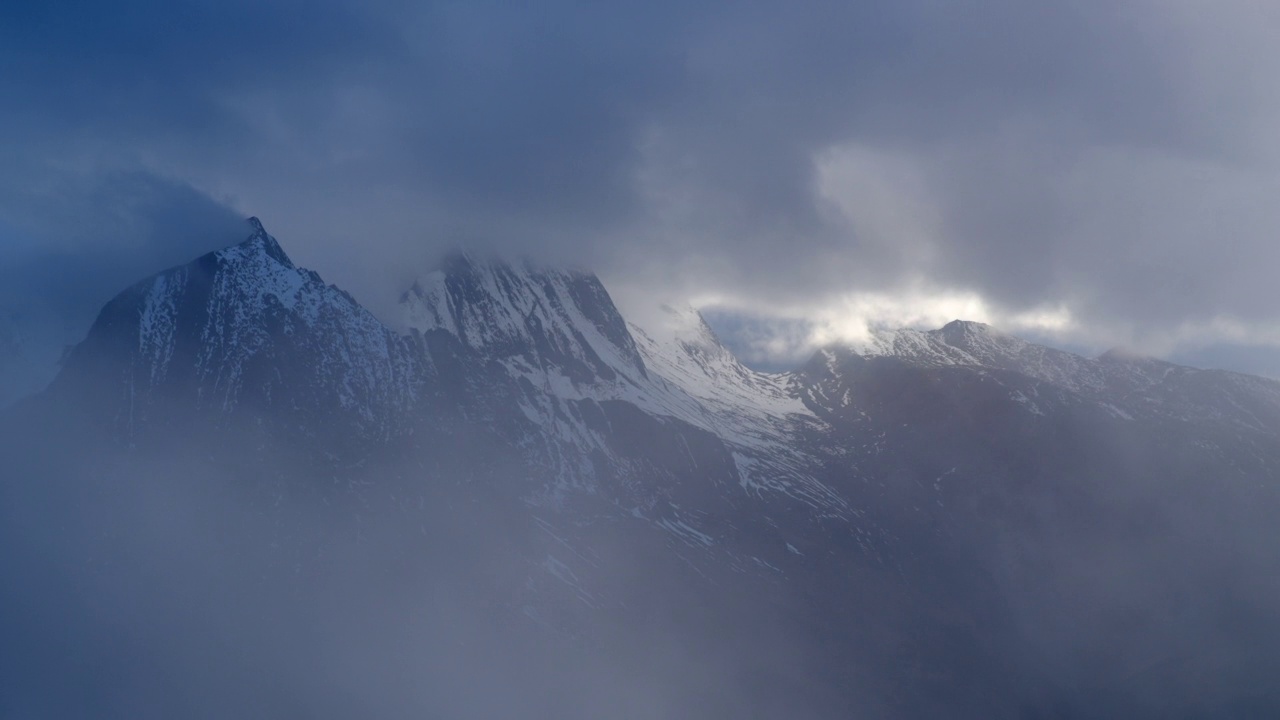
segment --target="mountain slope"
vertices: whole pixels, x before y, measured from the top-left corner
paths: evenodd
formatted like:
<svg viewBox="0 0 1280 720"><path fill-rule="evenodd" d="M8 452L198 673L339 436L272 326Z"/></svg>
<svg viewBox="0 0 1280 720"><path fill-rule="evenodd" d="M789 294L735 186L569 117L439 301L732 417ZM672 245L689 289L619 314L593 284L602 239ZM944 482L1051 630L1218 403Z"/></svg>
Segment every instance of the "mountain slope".
<svg viewBox="0 0 1280 720"><path fill-rule="evenodd" d="M154 276L124 291L105 306L83 342L74 348L54 386L53 393L84 393L127 434L138 434L146 425L173 421L170 413L191 413L211 418L242 415L283 421L290 431L344 445L349 439L384 440L399 432L415 398L415 385L430 372L405 340L393 334L345 292L326 284L313 272L297 268L256 218L250 220L253 232L245 241Z"/></svg>
<svg viewBox="0 0 1280 720"><path fill-rule="evenodd" d="M629 326L594 275L460 255L449 258L403 295L401 330L387 328L345 293L295 265L256 220L246 240L135 284L109 303L49 391L3 416L0 549L7 613L0 620L0 695L40 709L56 696L38 677L59 677L76 686L69 702L132 718L150 686L181 714L485 716L544 716L973 718L1239 716L1242 701L1273 709L1259 670L1280 661L1275 513L1280 511L1280 395L1274 382L1112 354L1094 360L1034 345L973 322L881 335L864 347L826 347L795 373L759 374L740 364L693 309L670 309L656 328ZM103 683L76 662L113 668Z"/></svg>
<svg viewBox="0 0 1280 720"><path fill-rule="evenodd" d="M1014 372L1073 393L1101 405L1120 417L1141 417L1151 420L1222 423L1262 432L1280 432L1280 382L1224 371L1201 370L1115 351L1094 359L1024 341L981 323L956 320L935 331L902 330L878 333L867 343L849 348L863 357L893 357L923 367L962 366Z"/></svg>
<svg viewBox="0 0 1280 720"><path fill-rule="evenodd" d="M573 385L589 385L599 381L633 383L647 375L624 322L597 278L584 273L556 271L496 262L481 262L462 254L448 258L441 268L415 283L401 300L406 326L421 333L439 330L451 333L472 350L502 357L514 372L530 373L551 368L555 373L538 379Z"/></svg>

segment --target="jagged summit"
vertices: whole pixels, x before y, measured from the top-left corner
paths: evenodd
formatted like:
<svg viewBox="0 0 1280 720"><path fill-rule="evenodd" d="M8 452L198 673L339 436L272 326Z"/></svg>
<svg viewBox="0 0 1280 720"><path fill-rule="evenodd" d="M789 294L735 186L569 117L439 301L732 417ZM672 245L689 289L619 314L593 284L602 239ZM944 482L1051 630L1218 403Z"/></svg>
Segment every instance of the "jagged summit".
<svg viewBox="0 0 1280 720"><path fill-rule="evenodd" d="M840 345L837 349L849 351L864 357L895 357L930 365L970 365L979 363L961 348L946 341L943 330L924 331L912 328L902 328L896 329L876 328L865 339ZM965 334L961 327L958 332L951 333L958 339Z"/></svg>
<svg viewBox="0 0 1280 720"><path fill-rule="evenodd" d="M318 419L336 412L351 414L362 434L383 435L393 432L397 415L408 406L411 396L409 385L417 364L403 339L389 330L347 293L324 283L316 272L296 267L257 218L248 218L251 233L246 239L136 283L106 304L84 340L72 350L59 380L65 387L101 395L107 407L126 397L129 412L119 420L130 431L146 422L153 402L204 413L263 412L263 408L284 407L300 416L294 427L317 434Z"/></svg>
<svg viewBox="0 0 1280 720"><path fill-rule="evenodd" d="M549 368L577 384L590 384L599 379L610 382L623 378L645 377L646 369L626 324L598 277L582 271L545 268L528 261L511 262L456 252L447 256L438 269L417 280L401 299L404 326L424 334L440 330L457 338L465 347L501 361L515 363L522 372L543 372Z"/></svg>
<svg viewBox="0 0 1280 720"><path fill-rule="evenodd" d="M960 366L1012 371L1075 391L1101 392L1107 385L1106 379L1097 366L1097 361L1065 351L1031 343L981 322L954 320L935 330L900 329L875 331L867 341L850 345L847 350L863 357L893 357L913 364L934 367L949 367Z"/></svg>
<svg viewBox="0 0 1280 720"><path fill-rule="evenodd" d="M929 335L952 347L960 350L972 356L982 364L1007 364L1016 361L1029 351L1038 352L1041 346L1035 346L1022 339L1006 333L988 324L972 321L955 320L936 330L930 331Z"/></svg>
<svg viewBox="0 0 1280 720"><path fill-rule="evenodd" d="M246 221L252 232L246 239L229 248L219 251L215 251L215 255L232 250L248 255L256 253L260 253L272 260L290 268L296 267L275 238L267 232L262 222L255 216L251 216Z"/></svg>
<svg viewBox="0 0 1280 720"><path fill-rule="evenodd" d="M985 323L956 319L934 330L920 330L912 328L888 329L874 329L866 340L849 344L847 349L865 357L892 356L927 365L970 365L1020 369L1029 356L1039 356L1045 353L1066 356L1071 354L1030 343Z"/></svg>
<svg viewBox="0 0 1280 720"><path fill-rule="evenodd" d="M992 325L977 322L977 320L965 320L955 319L932 332L936 333L949 342L953 340L958 341L962 338L979 337L1011 337L1007 333Z"/></svg>
<svg viewBox="0 0 1280 720"><path fill-rule="evenodd" d="M942 326L941 330L962 330L988 332L1001 332L995 327L983 322L958 318L956 318Z"/></svg>

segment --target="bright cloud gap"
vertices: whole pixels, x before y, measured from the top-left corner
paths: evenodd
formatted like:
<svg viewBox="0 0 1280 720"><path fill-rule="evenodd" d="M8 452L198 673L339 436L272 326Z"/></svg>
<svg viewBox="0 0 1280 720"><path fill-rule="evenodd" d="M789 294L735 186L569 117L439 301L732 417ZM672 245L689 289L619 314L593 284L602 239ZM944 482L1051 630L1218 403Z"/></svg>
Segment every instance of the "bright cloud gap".
<svg viewBox="0 0 1280 720"><path fill-rule="evenodd" d="M864 292L843 294L820 306L760 308L727 297L695 298L693 303L746 363L779 369L800 364L820 347L836 344L861 346L871 342L876 334L904 328L935 329L953 320L960 319L985 323L1005 331L1071 349L1081 349L1078 324L1065 304L1014 312L1004 311L994 307L975 292L932 292L916 290L900 294Z"/></svg>

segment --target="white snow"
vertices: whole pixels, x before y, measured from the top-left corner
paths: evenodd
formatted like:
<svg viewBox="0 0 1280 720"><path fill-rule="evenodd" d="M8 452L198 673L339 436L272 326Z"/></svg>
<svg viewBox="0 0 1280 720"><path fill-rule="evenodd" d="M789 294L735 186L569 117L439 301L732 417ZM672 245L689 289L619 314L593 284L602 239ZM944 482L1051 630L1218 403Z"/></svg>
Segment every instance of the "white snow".
<svg viewBox="0 0 1280 720"><path fill-rule="evenodd" d="M842 509L841 496L814 479L805 467L806 460L790 439L796 417L816 419L790 387L791 375L759 373L746 368L721 344L696 310L666 308L656 328L643 329L630 324L627 347L605 336L580 307L569 287L578 278L571 273L466 257L465 272L473 273L468 289L479 289L478 296L454 299L448 274L437 271L420 279L402 300L405 326L419 332L444 329L471 347L491 354L513 378L525 379L542 393L516 399L523 414L548 432L554 445L578 449L567 455L549 447L547 451L558 455L563 479L559 491L582 484L592 473L589 450L603 450L604 440L572 418L563 403L578 400L625 400L654 415L678 419L719 436L731 448L743 488L751 494L780 493L806 504ZM570 377L558 364L525 354L536 329L563 355L586 362L594 358L614 372L612 380L595 375L585 382Z"/></svg>
<svg viewBox="0 0 1280 720"><path fill-rule="evenodd" d="M384 435L392 431L395 418L386 416L388 407L407 408L414 397L416 369L401 338L392 333L347 294L320 281L318 277L287 262L275 241L258 226L258 231L246 241L213 253L202 266L212 268L202 324L194 367L200 405L231 413L239 406L246 366L282 339L276 332L308 342L307 355L319 387L335 391L337 405L356 414L369 432ZM178 303L192 291L192 264L154 275L143 288L138 320L138 345L130 397L143 400L166 379L176 348Z"/></svg>

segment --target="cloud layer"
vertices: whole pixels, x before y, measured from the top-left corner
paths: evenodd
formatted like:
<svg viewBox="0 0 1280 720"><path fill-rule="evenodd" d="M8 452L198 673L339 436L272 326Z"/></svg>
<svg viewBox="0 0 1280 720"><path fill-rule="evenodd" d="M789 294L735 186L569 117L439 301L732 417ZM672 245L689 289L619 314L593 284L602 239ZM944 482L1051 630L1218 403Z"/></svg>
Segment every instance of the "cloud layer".
<svg viewBox="0 0 1280 720"><path fill-rule="evenodd" d="M1051 317L1038 331L1086 348L1127 342L1166 354L1227 342L1242 348L1276 345L1280 330L1272 270L1280 260L1276 126L1280 102L1272 75L1280 10L1243 0L1214 3L1085 0L1031 5L1007 0L771 3L669 2L585 4L556 1L520 8L501 3L325 2L315 3L33 3L0 9L0 127L6 150L0 177L0 220L15 238L88 256L125 243L127 225L191 212L191 226L220 226L191 204L262 216L298 258L381 307L445 246L464 244L596 267L622 295L691 300L754 318L810 321L817 329L805 342L863 323L944 314L957 298L974 298L990 321ZM179 222L160 244L185 250L205 229L183 231ZM131 183L150 188L152 204L121 199ZM86 219L127 216L118 226Z"/></svg>

